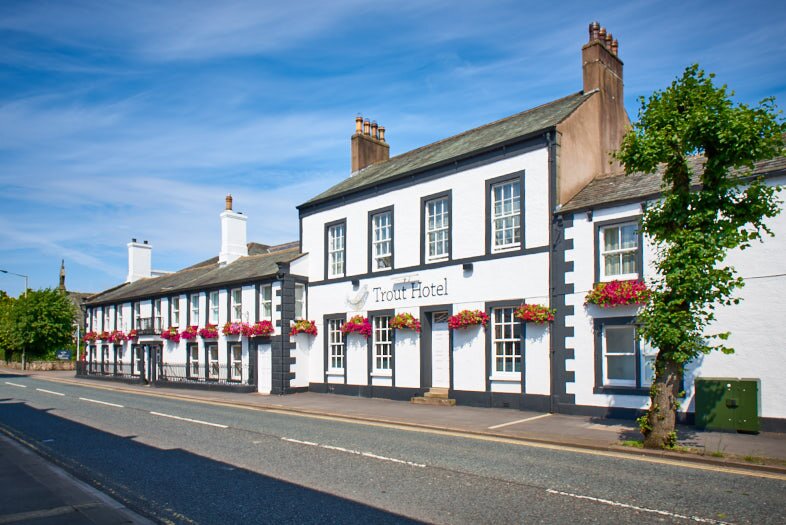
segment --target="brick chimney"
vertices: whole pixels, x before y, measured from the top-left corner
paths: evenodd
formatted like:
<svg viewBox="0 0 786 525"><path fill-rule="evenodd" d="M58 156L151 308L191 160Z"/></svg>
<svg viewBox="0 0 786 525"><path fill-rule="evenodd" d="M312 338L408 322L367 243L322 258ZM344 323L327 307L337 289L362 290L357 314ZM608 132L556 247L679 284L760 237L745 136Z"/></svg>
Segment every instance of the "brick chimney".
<svg viewBox="0 0 786 525"><path fill-rule="evenodd" d="M618 56L619 43L608 31L596 22L591 22L589 26L589 40L582 48L583 80L583 89L585 93L598 89L600 95L599 128L600 146L604 156L617 149L629 125L629 120L624 107L623 88L623 63ZM618 172L621 166L615 162L609 162L607 157L601 167L600 176Z"/></svg>
<svg viewBox="0 0 786 525"><path fill-rule="evenodd" d="M220 214L221 224L221 250L219 254L219 264L222 266L229 264L240 258L248 255L247 240L247 217L241 213L232 211L233 201L231 195L227 195L225 201L225 210Z"/></svg>
<svg viewBox="0 0 786 525"><path fill-rule="evenodd" d="M356 126L355 134L351 138L351 175L373 164L389 160L389 146L385 141L385 128L377 125L376 121L372 122L358 115L355 122Z"/></svg>

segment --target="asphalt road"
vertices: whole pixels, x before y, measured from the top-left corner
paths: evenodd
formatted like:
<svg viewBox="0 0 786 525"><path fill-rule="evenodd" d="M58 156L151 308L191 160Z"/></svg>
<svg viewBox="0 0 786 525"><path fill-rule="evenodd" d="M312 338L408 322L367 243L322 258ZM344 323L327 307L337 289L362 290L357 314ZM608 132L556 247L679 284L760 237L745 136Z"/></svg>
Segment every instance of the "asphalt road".
<svg viewBox="0 0 786 525"><path fill-rule="evenodd" d="M32 445L55 462L144 515L163 522L188 523L482 523L786 523L786 480L697 468L501 442L287 414L189 402L37 380L28 377L0 376L0 428Z"/></svg>

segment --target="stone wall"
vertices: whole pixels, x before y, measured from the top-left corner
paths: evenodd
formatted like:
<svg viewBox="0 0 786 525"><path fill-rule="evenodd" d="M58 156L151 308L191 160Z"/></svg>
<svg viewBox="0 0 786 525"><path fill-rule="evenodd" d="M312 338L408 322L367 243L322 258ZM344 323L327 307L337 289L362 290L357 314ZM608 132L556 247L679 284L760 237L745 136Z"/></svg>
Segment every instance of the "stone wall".
<svg viewBox="0 0 786 525"><path fill-rule="evenodd" d="M32 361L26 363L26 369L33 371L69 370L75 370L75 361ZM2 365L8 368L21 369L22 367L21 362L6 362Z"/></svg>

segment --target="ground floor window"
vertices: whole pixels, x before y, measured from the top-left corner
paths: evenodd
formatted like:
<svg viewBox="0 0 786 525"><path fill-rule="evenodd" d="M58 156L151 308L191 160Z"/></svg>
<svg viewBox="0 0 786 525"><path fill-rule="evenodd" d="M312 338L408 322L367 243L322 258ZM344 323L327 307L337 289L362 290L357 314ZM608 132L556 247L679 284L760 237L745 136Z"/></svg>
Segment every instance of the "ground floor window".
<svg viewBox="0 0 786 525"><path fill-rule="evenodd" d="M378 316L373 318L373 338L374 360L374 369L378 371L387 371L391 370L392 364L392 351L393 345L392 330L390 326L390 316Z"/></svg>
<svg viewBox="0 0 786 525"><path fill-rule="evenodd" d="M133 362L132 375L143 375L144 369L144 349L142 345L138 345L134 347L134 358Z"/></svg>
<svg viewBox="0 0 786 525"><path fill-rule="evenodd" d="M327 322L327 329L329 360L329 367L332 369L344 369L344 359L345 355L343 334L340 329L343 323L343 319L329 319Z"/></svg>
<svg viewBox="0 0 786 525"><path fill-rule="evenodd" d="M188 360L187 369L189 379L190 378L197 378L200 376L199 365L199 352L197 343L191 343L187 345Z"/></svg>
<svg viewBox="0 0 786 525"><path fill-rule="evenodd" d="M646 388L650 386L654 378L654 364L657 351L639 339L638 331L633 317L595 319L596 380L597 386L637 388Z"/></svg>
<svg viewBox="0 0 786 525"><path fill-rule="evenodd" d="M234 344L230 344L229 349L230 377L231 380L236 381L242 381L242 345L238 343Z"/></svg>
<svg viewBox="0 0 786 525"><path fill-rule="evenodd" d="M208 344L207 347L208 380L209 379L217 380L219 377L219 369L218 348L218 344Z"/></svg>
<svg viewBox="0 0 786 525"><path fill-rule="evenodd" d="M521 322L514 317L514 308L510 307L492 308L491 320L492 324L492 348L494 363L494 371L499 372L521 372Z"/></svg>

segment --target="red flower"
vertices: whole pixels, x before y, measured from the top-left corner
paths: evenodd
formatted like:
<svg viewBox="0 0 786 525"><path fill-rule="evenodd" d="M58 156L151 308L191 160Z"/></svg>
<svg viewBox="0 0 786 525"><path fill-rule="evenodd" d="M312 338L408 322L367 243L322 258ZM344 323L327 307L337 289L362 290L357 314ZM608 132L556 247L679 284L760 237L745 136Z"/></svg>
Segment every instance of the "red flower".
<svg viewBox="0 0 786 525"><path fill-rule="evenodd" d="M194 340L198 334L197 326L189 326L180 333L180 338L187 340Z"/></svg>
<svg viewBox="0 0 786 525"><path fill-rule="evenodd" d="M274 334L275 330L272 322L267 320L263 320L255 323L250 329L250 335L255 336L269 336Z"/></svg>
<svg viewBox="0 0 786 525"><path fill-rule="evenodd" d="M635 280L619 281L614 281L597 283L593 289L589 292L585 298L585 304L595 304L604 308L628 305L640 305L646 303L649 299L651 292L647 288L644 282Z"/></svg>
<svg viewBox="0 0 786 525"><path fill-rule="evenodd" d="M179 343L181 336L180 332L179 332L177 327L171 327L162 331L161 335L162 339L168 340L174 343Z"/></svg>
<svg viewBox="0 0 786 525"><path fill-rule="evenodd" d="M539 304L523 304L517 308L514 314L515 317L525 322L531 322L537 324L544 324L554 320L555 310Z"/></svg>
<svg viewBox="0 0 786 525"><path fill-rule="evenodd" d="M481 325L484 327L487 325L489 318L487 314L480 310L461 310L458 314L451 316L448 321L448 325L450 329L458 329L465 328L476 325Z"/></svg>
<svg viewBox="0 0 786 525"><path fill-rule="evenodd" d="M360 315L355 315L342 325L341 330L343 334L357 333L366 337L369 337L372 333L372 328L367 318Z"/></svg>
<svg viewBox="0 0 786 525"><path fill-rule="evenodd" d="M198 335L205 339L214 339L218 338L218 334L217 325L207 324L206 326L198 331Z"/></svg>
<svg viewBox="0 0 786 525"><path fill-rule="evenodd" d="M411 330L418 332L422 331L421 330L421 325L420 321L416 319L409 313L400 313L393 317L389 325L394 329Z"/></svg>
<svg viewBox="0 0 786 525"><path fill-rule="evenodd" d="M318 334L317 329L315 321L311 320L311 321L303 319L299 320L296 320L291 328L289 336L293 336L302 333L315 336Z"/></svg>

